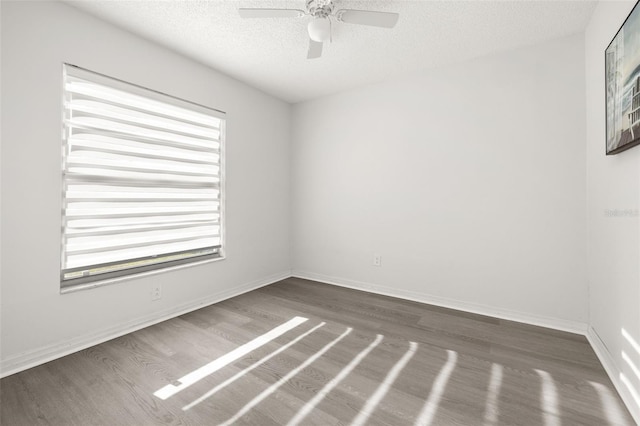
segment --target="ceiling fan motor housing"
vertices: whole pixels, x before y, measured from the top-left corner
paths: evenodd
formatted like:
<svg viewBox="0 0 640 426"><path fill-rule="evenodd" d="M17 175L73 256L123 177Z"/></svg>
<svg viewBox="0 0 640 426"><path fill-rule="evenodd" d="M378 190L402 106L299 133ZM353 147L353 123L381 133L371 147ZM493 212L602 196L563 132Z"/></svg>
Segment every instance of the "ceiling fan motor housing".
<svg viewBox="0 0 640 426"><path fill-rule="evenodd" d="M332 14L333 10L333 0L307 0L306 7L308 14L316 18L328 18Z"/></svg>

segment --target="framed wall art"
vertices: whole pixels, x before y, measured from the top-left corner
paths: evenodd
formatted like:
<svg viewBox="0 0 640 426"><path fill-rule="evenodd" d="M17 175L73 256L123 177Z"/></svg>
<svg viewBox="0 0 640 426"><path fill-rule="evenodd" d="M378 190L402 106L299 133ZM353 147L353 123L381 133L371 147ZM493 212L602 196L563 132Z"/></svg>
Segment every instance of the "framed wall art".
<svg viewBox="0 0 640 426"><path fill-rule="evenodd" d="M640 10L638 1L605 51L606 109L606 154L611 155L620 153L632 147L640 144Z"/></svg>

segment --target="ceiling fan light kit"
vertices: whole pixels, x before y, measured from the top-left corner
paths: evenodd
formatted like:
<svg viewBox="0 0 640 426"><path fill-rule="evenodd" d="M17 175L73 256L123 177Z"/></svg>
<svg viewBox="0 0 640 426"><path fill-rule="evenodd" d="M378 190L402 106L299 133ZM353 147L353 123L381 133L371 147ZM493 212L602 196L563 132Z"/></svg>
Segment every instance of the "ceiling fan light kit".
<svg viewBox="0 0 640 426"><path fill-rule="evenodd" d="M309 22L308 27L308 31L310 39L321 43L329 40L331 33L331 26L330 22L328 18L317 18Z"/></svg>
<svg viewBox="0 0 640 426"><path fill-rule="evenodd" d="M308 24L309 43L308 59L313 59L321 56L323 43L331 40L332 19L340 23L346 23L387 28L391 28L395 26L399 17L398 13L388 12L369 11L350 9L340 9L334 12L334 0L306 0L306 10L296 9L272 9L250 8L240 8L239 13L242 18L296 18L308 16L314 17Z"/></svg>

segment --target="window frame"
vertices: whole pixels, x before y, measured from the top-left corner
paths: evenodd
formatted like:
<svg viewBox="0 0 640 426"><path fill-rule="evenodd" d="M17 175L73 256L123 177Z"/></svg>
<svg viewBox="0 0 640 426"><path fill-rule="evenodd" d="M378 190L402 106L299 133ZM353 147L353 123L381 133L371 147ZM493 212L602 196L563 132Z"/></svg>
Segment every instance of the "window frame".
<svg viewBox="0 0 640 426"><path fill-rule="evenodd" d="M67 63L62 63L62 90L61 115L62 121L61 144L61 190L60 287L61 293L103 285L143 276L226 259L226 218L225 209L226 190L225 186L226 168L225 154L226 142L226 113L222 111L139 85ZM70 127L67 122L68 112L66 105L70 98L66 86L69 74L76 78L85 79L97 84L102 84L111 88L199 113L220 119L219 132L218 165L219 169L218 200L219 246L214 246L130 259L65 269L67 211L67 180L65 176L67 169L67 154L70 132ZM65 279L65 274L77 271L136 262L144 262L147 259L149 263L131 267L125 267L115 270ZM202 252L185 258L179 258L182 254ZM153 258L175 258L153 263Z"/></svg>

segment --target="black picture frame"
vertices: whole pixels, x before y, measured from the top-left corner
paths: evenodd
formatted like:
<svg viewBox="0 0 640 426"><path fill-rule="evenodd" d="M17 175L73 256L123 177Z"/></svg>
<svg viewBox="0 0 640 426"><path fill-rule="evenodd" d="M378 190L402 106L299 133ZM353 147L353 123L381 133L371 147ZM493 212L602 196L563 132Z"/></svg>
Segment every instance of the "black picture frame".
<svg viewBox="0 0 640 426"><path fill-rule="evenodd" d="M605 85L606 155L612 155L620 153L640 144L640 9L637 1L633 8L605 50Z"/></svg>

